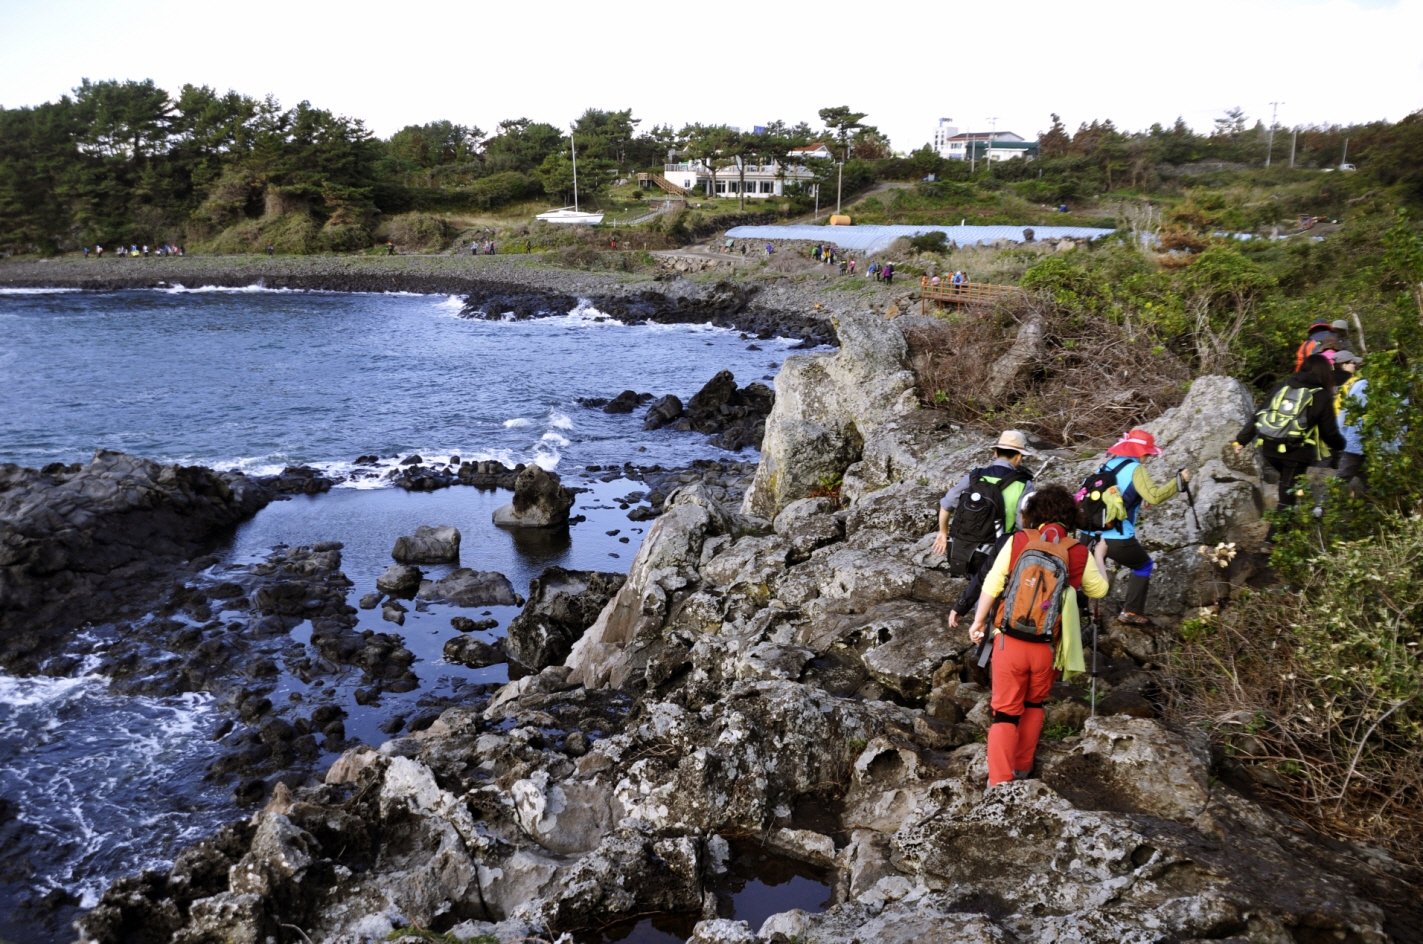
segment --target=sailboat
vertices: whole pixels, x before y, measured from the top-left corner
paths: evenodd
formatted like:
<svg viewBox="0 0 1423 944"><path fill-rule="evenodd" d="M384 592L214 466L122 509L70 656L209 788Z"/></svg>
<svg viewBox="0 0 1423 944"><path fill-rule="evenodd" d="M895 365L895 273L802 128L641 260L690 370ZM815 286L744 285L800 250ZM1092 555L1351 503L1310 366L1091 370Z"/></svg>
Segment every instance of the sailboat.
<svg viewBox="0 0 1423 944"><path fill-rule="evenodd" d="M579 210L578 201L577 167L576 162L576 145L571 131L570 140L573 168L573 181L575 201L573 206L549 211L536 216L537 220L557 224L594 225L601 224L605 214L601 212L585 212Z"/></svg>

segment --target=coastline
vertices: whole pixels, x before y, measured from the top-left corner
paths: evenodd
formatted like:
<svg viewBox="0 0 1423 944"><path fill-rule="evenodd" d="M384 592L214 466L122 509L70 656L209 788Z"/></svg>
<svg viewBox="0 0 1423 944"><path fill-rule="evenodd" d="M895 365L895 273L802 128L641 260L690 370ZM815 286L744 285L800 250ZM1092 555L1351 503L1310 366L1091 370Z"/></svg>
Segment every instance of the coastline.
<svg viewBox="0 0 1423 944"><path fill-rule="evenodd" d="M826 290L843 284L835 281L817 284L782 278L759 280L715 272L692 279L674 271L603 273L543 265L540 256L467 257L443 255L397 256L285 256L237 255L95 259L70 258L0 260L0 289L69 289L100 291L213 287L235 289L257 286L271 290L342 292L441 294L465 297L467 316L499 318L509 311L520 319L573 310L583 299L618 321L670 323L707 322L768 338L773 336L794 337L810 346L836 343L830 319L837 307L863 307L863 299L842 290Z"/></svg>

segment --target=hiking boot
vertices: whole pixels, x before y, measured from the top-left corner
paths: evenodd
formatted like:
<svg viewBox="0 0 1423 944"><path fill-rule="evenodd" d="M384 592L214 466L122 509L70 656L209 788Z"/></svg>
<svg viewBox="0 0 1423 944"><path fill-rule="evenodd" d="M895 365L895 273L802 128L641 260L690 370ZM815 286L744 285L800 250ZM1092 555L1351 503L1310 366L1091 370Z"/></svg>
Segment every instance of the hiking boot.
<svg viewBox="0 0 1423 944"><path fill-rule="evenodd" d="M1117 622L1121 624L1133 626L1143 627L1152 625L1149 619L1142 615L1123 611L1117 618Z"/></svg>

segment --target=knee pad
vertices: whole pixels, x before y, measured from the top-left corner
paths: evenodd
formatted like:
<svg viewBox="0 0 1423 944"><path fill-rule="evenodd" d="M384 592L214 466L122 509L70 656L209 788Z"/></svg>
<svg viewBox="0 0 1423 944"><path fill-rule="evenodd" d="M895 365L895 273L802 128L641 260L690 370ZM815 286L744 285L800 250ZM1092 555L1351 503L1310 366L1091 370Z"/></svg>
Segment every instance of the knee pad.
<svg viewBox="0 0 1423 944"><path fill-rule="evenodd" d="M1044 707L1044 703L1038 702L1033 702L1025 701L1024 704L1025 709L1037 709L1042 710Z"/></svg>
<svg viewBox="0 0 1423 944"><path fill-rule="evenodd" d="M993 723L1008 723L1017 726L1021 716L1008 714L1001 712L995 712L993 720Z"/></svg>
<svg viewBox="0 0 1423 944"><path fill-rule="evenodd" d="M1154 561L1150 560L1143 566L1132 570L1133 575L1140 577L1149 578L1154 568Z"/></svg>

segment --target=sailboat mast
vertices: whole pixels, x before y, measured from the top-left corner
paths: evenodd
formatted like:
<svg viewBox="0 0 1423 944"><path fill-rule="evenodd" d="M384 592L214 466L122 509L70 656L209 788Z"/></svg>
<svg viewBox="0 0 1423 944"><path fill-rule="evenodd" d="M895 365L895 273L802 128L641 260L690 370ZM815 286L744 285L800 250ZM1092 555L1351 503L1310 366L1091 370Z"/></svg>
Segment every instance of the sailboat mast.
<svg viewBox="0 0 1423 944"><path fill-rule="evenodd" d="M570 143L572 155L573 173L573 180L575 200L575 213L579 210L578 186L577 179L576 156L576 146L572 131L570 132Z"/></svg>

